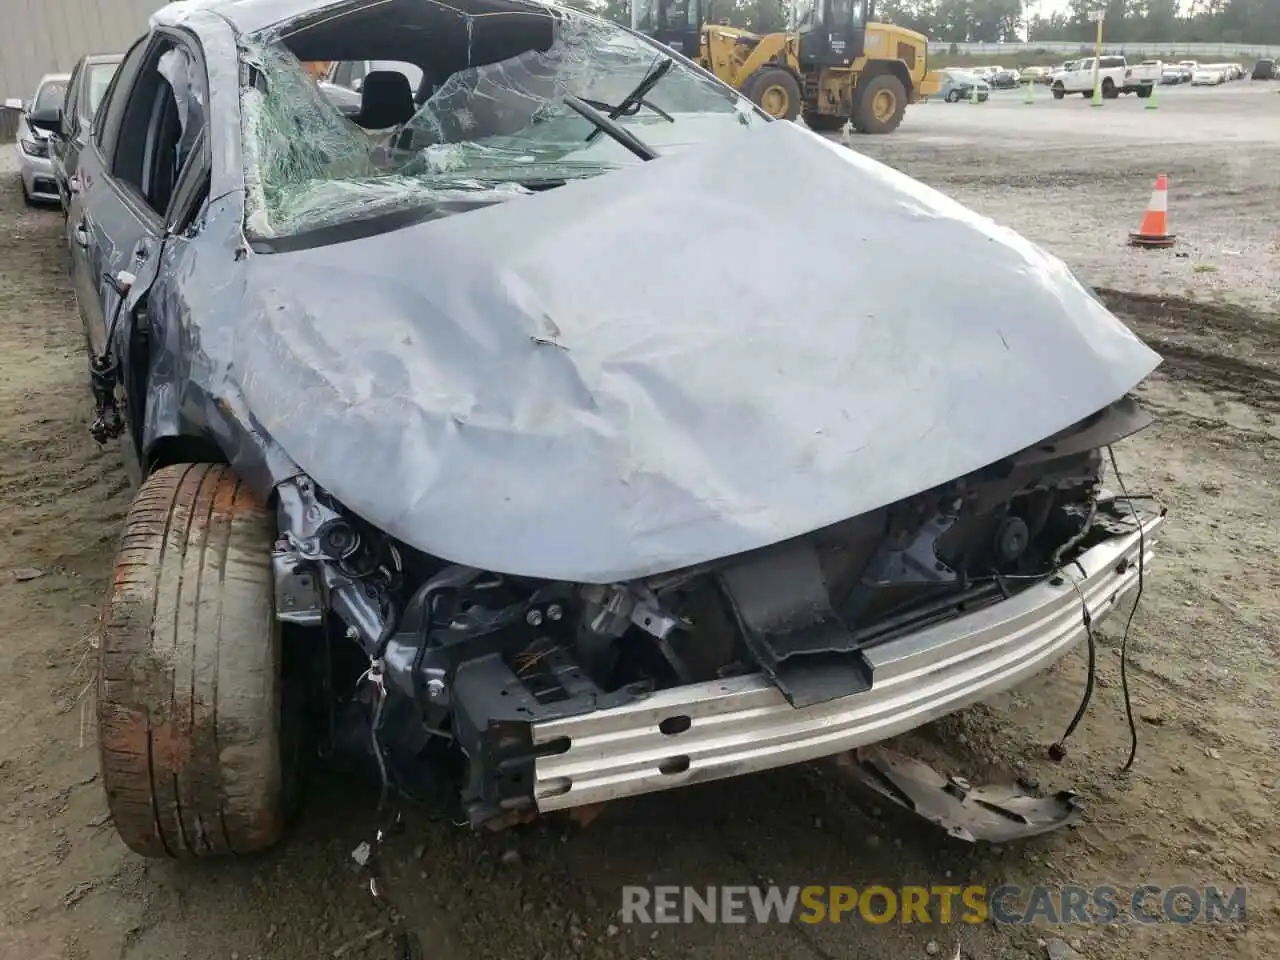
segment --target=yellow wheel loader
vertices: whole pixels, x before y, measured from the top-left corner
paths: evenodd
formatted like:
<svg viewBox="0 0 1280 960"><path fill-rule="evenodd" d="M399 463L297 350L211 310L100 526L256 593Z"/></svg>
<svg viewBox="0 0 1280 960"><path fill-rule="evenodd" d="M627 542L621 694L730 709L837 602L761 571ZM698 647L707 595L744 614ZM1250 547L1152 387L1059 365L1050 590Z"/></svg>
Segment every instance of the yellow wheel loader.
<svg viewBox="0 0 1280 960"><path fill-rule="evenodd" d="M788 31L761 35L726 25L705 22L705 9L711 0L632 0L632 27L680 52L737 89L775 118L793 120L802 115L807 126L818 131L837 130L850 120L857 131L872 134L890 133L900 125L908 103L920 100L926 76L927 40L922 34L892 25L872 22L874 0L793 0Z"/></svg>

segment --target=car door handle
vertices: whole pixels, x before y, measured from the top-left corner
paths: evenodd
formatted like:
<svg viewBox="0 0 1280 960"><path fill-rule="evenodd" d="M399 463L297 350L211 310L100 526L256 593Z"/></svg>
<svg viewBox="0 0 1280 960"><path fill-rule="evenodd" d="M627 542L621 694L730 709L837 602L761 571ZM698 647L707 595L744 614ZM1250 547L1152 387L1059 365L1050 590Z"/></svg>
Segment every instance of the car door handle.
<svg viewBox="0 0 1280 960"><path fill-rule="evenodd" d="M133 251L133 256L136 261L143 261L148 257L151 251L151 246L147 241L143 240L138 242Z"/></svg>
<svg viewBox="0 0 1280 960"><path fill-rule="evenodd" d="M87 248L89 244L89 240L87 226L85 221L81 220L74 229L74 237L76 244L83 248Z"/></svg>
<svg viewBox="0 0 1280 960"><path fill-rule="evenodd" d="M72 175L67 182L68 189L71 194L78 194L80 191L80 181L78 175Z"/></svg>

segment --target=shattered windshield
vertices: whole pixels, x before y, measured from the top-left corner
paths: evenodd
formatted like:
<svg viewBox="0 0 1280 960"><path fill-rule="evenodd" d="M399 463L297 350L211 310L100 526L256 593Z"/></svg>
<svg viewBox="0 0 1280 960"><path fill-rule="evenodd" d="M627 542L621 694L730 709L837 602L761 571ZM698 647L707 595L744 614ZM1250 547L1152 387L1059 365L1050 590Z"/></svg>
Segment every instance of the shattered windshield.
<svg viewBox="0 0 1280 960"><path fill-rule="evenodd" d="M32 104L32 113L53 110L61 107L65 99L68 84L65 79L47 81L41 85Z"/></svg>
<svg viewBox="0 0 1280 960"><path fill-rule="evenodd" d="M496 202L645 161L566 100L610 118L657 157L769 121L746 100L702 72L676 61L653 77L669 58L661 48L614 25L561 8L545 9L550 46L525 51L496 62L466 67L438 80L433 92L420 104L406 105L402 122L387 123L386 99L370 109L371 83L365 81L361 110L348 119L336 108L282 41L266 41L248 46L243 56L254 69L242 95L247 189L246 228L253 237L278 238L396 211L463 201L478 204Z"/></svg>

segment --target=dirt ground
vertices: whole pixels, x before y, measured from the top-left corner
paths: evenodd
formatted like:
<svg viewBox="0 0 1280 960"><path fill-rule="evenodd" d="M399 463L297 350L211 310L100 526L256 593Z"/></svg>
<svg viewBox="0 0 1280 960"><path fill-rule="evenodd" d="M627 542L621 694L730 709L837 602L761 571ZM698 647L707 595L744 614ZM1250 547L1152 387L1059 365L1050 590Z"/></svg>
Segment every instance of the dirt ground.
<svg viewBox="0 0 1280 960"><path fill-rule="evenodd" d="M1100 633L1099 689L1062 765L1045 758L1079 702L1085 671L1083 651L1012 692L917 735L973 778L1032 776L1047 788L1074 787L1088 800L1083 826L1008 847L971 847L886 813L810 768L794 769L617 804L587 829L551 823L511 835L481 835L418 815L388 846L389 892L435 960L558 960L569 957L890 959L1033 960L1058 936L1086 958L1268 958L1280 956L1280 567L1275 533L1280 512L1280 227L1280 100L1271 84L1217 91L1172 91L1152 113L1131 97L1091 112L1086 101L1022 105L1014 93L984 106L921 104L897 135L855 144L1046 244L1101 288L1114 309L1167 359L1140 392L1160 422L1117 450L1130 491L1157 493L1170 515L1130 638L1130 678L1141 746L1133 773L1119 775L1130 742L1121 699L1118 619ZM0 878L0 957L27 960L279 960L392 957L384 923L349 856L368 830L374 797L364 784L315 781L300 825L282 850L237 862L191 866L143 861L124 850L105 815L92 718L95 621L129 497L117 455L91 443L82 337L65 273L58 213L25 210L8 168L0 192L0 603L8 626L0 636ZM1047 929L977 926L618 926L621 884L934 884L976 883L1248 886L1245 924L1075 926ZM1126 248L1158 171L1172 175L1171 217L1182 238L1175 252L1140 253ZM945 251L904 251L904 256L945 256Z"/></svg>

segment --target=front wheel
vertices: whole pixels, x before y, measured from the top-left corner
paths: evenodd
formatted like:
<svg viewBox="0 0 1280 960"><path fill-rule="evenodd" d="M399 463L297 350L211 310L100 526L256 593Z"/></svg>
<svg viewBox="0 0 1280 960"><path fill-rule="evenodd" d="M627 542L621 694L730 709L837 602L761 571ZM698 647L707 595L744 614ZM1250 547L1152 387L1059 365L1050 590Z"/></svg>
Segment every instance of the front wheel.
<svg viewBox="0 0 1280 960"><path fill-rule="evenodd" d="M945 100L949 103L955 103L959 101L960 97L959 91L953 90L947 93Z"/></svg>
<svg viewBox="0 0 1280 960"><path fill-rule="evenodd" d="M788 71L779 67L767 67L755 72L744 85L743 91L748 98L775 119L794 120L800 115L801 93L799 84L795 77Z"/></svg>
<svg viewBox="0 0 1280 960"><path fill-rule="evenodd" d="M273 515L224 464L179 464L158 470L142 484L126 518L111 590L103 613L98 684L98 721L102 780L115 827L128 848L144 856L186 859L255 852L273 845L283 834L295 766L288 735L296 726L283 710L281 628L275 617L271 549L277 531Z"/></svg>
<svg viewBox="0 0 1280 960"><path fill-rule="evenodd" d="M866 84L858 98L858 103L853 116L853 125L860 132L868 134L887 134L897 129L904 117L906 106L906 91L900 80L889 74L881 74L874 77Z"/></svg>
<svg viewBox="0 0 1280 960"><path fill-rule="evenodd" d="M1059 85L1052 88L1053 97L1057 100L1062 100L1065 96L1065 91L1063 87Z"/></svg>

